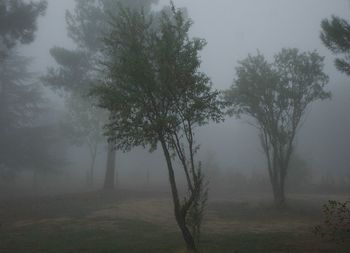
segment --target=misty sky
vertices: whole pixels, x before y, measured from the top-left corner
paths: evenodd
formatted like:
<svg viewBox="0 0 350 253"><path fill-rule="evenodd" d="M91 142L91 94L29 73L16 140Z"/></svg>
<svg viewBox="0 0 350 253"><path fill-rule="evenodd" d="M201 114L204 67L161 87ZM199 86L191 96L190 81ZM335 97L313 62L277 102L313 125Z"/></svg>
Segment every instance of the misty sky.
<svg viewBox="0 0 350 253"><path fill-rule="evenodd" d="M284 47L296 47L302 50L312 50L316 49L331 62L333 58L329 52L321 43L319 39L320 25L321 20L334 14L344 17L348 16L350 9L350 2L346 0L297 0L293 1L287 0L221 0L217 1L205 0L174 0L175 5L179 7L185 6L188 10L189 14L194 23L191 33L197 37L205 38L209 42L203 52L203 69L212 79L217 88L228 88L234 76L234 67L237 61L246 57L248 53L255 53L257 49L267 56L272 55ZM39 21L39 30L36 41L32 44L25 47L26 53L35 57L38 70L45 69L45 66L53 63L48 54L48 50L55 45L66 47L74 47L73 43L66 36L65 11L74 7L74 0L49 0L49 6L46 16ZM335 70L331 64L327 64L328 72ZM160 5L168 4L169 0L159 0Z"/></svg>
<svg viewBox="0 0 350 253"><path fill-rule="evenodd" d="M322 167L329 170L331 166L346 167L350 164L348 152L350 121L348 110L349 106L350 92L349 78L335 70L333 63L334 57L322 44L319 38L321 20L334 14L343 17L348 17L350 12L350 2L346 0L219 0L173 0L177 7L186 7L191 18L194 22L191 34L197 37L205 38L208 44L202 52L202 70L211 77L215 88L220 89L227 89L231 84L235 75L234 69L238 61L244 58L250 53L254 54L258 50L269 58L284 47L295 47L301 50L316 50L322 55L326 57L325 71L330 77L329 89L333 91L333 100L314 105L297 140L298 148L312 163L314 167ZM211 125L202 130L200 136L204 154L212 150L217 153L217 158L223 167L245 167L256 168L264 166L256 132L249 126L240 121L229 120L223 124L217 125ZM44 72L46 68L54 63L49 54L49 49L55 45L69 48L73 48L74 44L66 37L65 10L74 8L74 0L49 0L49 5L46 16L39 21L39 29L36 41L32 44L24 47L25 54L35 57L33 68L38 72ZM160 0L160 5L168 4L169 0Z"/></svg>

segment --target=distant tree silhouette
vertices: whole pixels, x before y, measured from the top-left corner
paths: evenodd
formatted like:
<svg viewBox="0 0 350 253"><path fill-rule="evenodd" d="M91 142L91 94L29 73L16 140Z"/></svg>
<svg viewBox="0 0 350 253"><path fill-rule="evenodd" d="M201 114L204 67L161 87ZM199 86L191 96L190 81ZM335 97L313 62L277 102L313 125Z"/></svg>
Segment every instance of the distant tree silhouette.
<svg viewBox="0 0 350 253"><path fill-rule="evenodd" d="M323 59L315 52L300 53L298 49L284 49L276 55L273 64L268 63L265 59L263 55L259 53L255 56L250 55L244 60L239 62L239 66L236 68L237 78L232 86L225 94L226 100L230 106L229 114L248 115L254 119L254 124L259 131L261 142L267 161L267 165L276 205L283 205L285 201L285 182L288 171L289 164L293 149L294 141L298 128L309 105L316 100L322 100L330 97L330 93L325 91L324 87L328 81L328 77L323 72Z"/></svg>
<svg viewBox="0 0 350 253"><path fill-rule="evenodd" d="M79 136L82 142L87 143L89 147L91 158L91 165L89 169L89 180L92 179L96 143L102 141L97 133L103 134L103 129L99 127L98 121L103 124L107 121L107 117L103 118L104 112L95 106L92 98L87 97L91 89L102 76L100 61L101 61L102 38L108 32L109 26L108 21L109 13L117 14L119 11L120 4L133 8L139 8L143 7L145 12L150 11L151 4L157 2L156 0L75 0L75 7L73 11L66 11L66 19L68 35L74 42L78 49L70 50L59 47L54 47L49 51L59 67L49 68L47 73L42 79L45 84L57 91L66 95L68 108L70 112L72 127L76 135L73 139ZM112 191L115 187L115 161L116 151L113 147L113 143L108 143L104 189ZM86 108L80 108L83 104ZM75 102L71 100L81 100Z"/></svg>

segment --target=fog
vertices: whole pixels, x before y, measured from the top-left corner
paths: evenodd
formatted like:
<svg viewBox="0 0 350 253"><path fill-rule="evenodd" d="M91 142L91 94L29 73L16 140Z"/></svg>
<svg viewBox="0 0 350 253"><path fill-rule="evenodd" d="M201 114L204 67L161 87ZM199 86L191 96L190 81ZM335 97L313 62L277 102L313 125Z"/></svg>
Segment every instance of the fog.
<svg viewBox="0 0 350 253"><path fill-rule="evenodd" d="M222 0L218 1L202 0L172 0L176 8L185 8L188 17L194 22L189 32L191 37L204 38L207 44L200 53L201 69L211 80L214 89L221 91L228 90L237 78L236 69L242 60L249 55L263 54L269 62L273 61L274 55L284 48L297 48L302 52L316 50L318 54L324 57L324 73L329 76L329 81L324 90L332 92L331 99L314 102L309 106L295 137L293 154L297 162L290 167L303 169L287 175L286 195L293 194L337 194L349 196L350 190L350 158L349 153L350 133L350 77L336 69L334 62L336 57L320 40L321 21L334 15L340 17L349 18L350 2L346 0L329 1L325 0L292 1L288 0ZM6 158L17 151L22 158L28 155L15 147L1 157L5 162L0 161L0 197L36 195L53 195L67 193L100 192L106 185L106 169L110 164L110 156L113 151L109 148L105 136L96 145L95 157L91 159L91 143L76 139L70 135L68 123L70 119L69 98L70 91L48 85L44 81L51 69L57 69L61 67L50 53L50 49L58 47L70 50L81 50L68 34L66 19L67 10L73 13L77 2L73 0L47 0L48 4L45 15L38 17L38 24L33 43L18 43L12 50L18 54L32 59L28 69L34 74L29 81L39 86L44 99L45 110L39 111L34 124L46 128L24 143L20 142L17 146L28 145L25 150L36 150L41 136L47 142L46 131L50 132L50 144L42 148L43 152L25 162L28 166L7 166ZM200 145L197 161L201 161L206 179L209 183L209 201L239 198L245 194L257 196L263 192L264 198L272 199L271 186L269 179L266 157L259 138L259 131L251 125L255 120L246 116L239 117L224 115L225 121L218 123L211 123L196 128L195 133L196 144ZM167 166L161 146L158 141L157 150L150 152L150 147L135 146L126 152L116 149L114 176L112 180L115 192L148 192L152 198L156 198L160 192L170 198L171 191ZM179 190L182 194L186 193L186 179L181 168L181 164L178 160L174 165ZM167 0L158 0L152 4L153 12L159 11L171 3ZM106 122L108 112L97 111L96 115L102 116L100 123ZM81 101L90 102L91 98L83 96ZM15 136L11 142L16 146ZM38 162L38 166L33 162L36 158ZM89 136L83 131L83 137Z"/></svg>
<svg viewBox="0 0 350 253"><path fill-rule="evenodd" d="M252 1L221 1L217 3L213 1L173 1L177 7L185 7L194 24L190 32L195 37L203 38L207 41L207 45L201 53L202 65L200 69L210 77L215 88L221 90L229 88L235 77L235 69L237 62L245 58L249 54L255 54L258 50L269 59L282 48L294 47L304 51L317 50L321 56L325 56L325 72L329 75L330 79L327 89L332 91L332 99L328 101L316 102L309 111L305 123L298 133L297 140L297 153L307 160L313 170L330 173L345 172L349 169L349 158L347 152L347 145L350 140L350 135L346 133L350 125L350 119L346 111L349 105L349 94L348 78L335 69L333 62L335 57L323 46L319 38L321 20L332 15L347 16L350 5L348 1L275 1L262 2ZM265 172L265 159L258 139L256 130L244 120L238 120L227 117L225 123L211 124L199 130L198 141L201 145L200 155L204 158L209 152L215 154L215 158L218 168L225 171L234 169L249 174L253 171ZM55 62L49 53L50 48L57 46L69 49L75 49L74 43L67 35L65 16L66 10L74 10L74 1L70 0L62 1L49 1L46 15L39 19L35 42L21 46L20 50L25 55L34 58L30 68L39 76L43 74L49 66L55 66ZM145 174L144 165L156 171L155 175L160 175L166 181L167 175L161 153L150 154L146 150L124 154L118 153L117 165L121 183L127 179L132 181L133 175ZM47 98L64 110L64 106L58 96L46 87ZM81 152L71 156L71 160L83 167L87 160ZM102 157L96 173L103 175L105 169ZM169 1L161 1L153 9L160 9Z"/></svg>

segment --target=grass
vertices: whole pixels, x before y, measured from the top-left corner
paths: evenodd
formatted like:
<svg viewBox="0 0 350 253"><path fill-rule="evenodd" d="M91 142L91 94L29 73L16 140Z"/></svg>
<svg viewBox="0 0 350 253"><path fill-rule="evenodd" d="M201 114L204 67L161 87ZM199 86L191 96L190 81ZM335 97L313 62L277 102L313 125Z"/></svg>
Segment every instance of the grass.
<svg viewBox="0 0 350 253"><path fill-rule="evenodd" d="M322 204L318 202L314 202L311 200L299 200L291 199L285 207L277 209L272 203L264 202L213 202L209 204L209 209L215 211L220 218L225 219L237 219L243 221L255 221L259 222L264 221L268 221L272 219L277 220L285 219L296 220L319 221L322 215L322 209L321 211Z"/></svg>
<svg viewBox="0 0 350 253"><path fill-rule="evenodd" d="M50 253L69 253L81 252L88 253L99 252L103 253L114 252L145 252L142 250L147 249L147 252L167 252L168 249L176 249L176 247L181 241L179 236L172 233L161 233L160 229L151 224L126 220L117 220L115 230L109 229L82 227L79 229L69 228L45 228L38 226L34 226L28 227L19 231L13 230L6 233L1 233L0 238L0 252L5 253L16 252L37 253L41 252Z"/></svg>
<svg viewBox="0 0 350 253"><path fill-rule="evenodd" d="M180 234L175 227L170 229L162 223L137 219L129 219L125 217L89 216L92 212L117 206L124 201L135 202L139 197L126 199L118 195L104 197L99 194L88 194L84 195L70 195L58 197L5 201L0 203L0 252L5 253L115 253L121 252L134 253L148 252L157 253L177 253L184 252L184 244ZM312 234L311 229L312 225L320 220L320 211L317 204L299 200L290 202L290 206L283 210L277 211L268 204L264 203L232 202L213 202L209 204L208 210L209 216L215 215L215 219L208 217L209 221L204 226L201 247L203 253L247 253L251 252L266 253L283 253L292 252L299 253L327 252L346 253L350 252L350 243L336 244L323 241ZM284 222L287 228L290 224L291 229L275 230L266 225L272 222ZM211 229L217 219L226 224L229 229ZM258 225L266 228L256 231L244 228L247 223ZM294 222L304 224L307 229L301 230L293 227ZM235 229L237 227L229 225L238 223L243 225L243 230ZM34 221L23 224L18 226L19 221ZM65 220L58 220L64 216Z"/></svg>

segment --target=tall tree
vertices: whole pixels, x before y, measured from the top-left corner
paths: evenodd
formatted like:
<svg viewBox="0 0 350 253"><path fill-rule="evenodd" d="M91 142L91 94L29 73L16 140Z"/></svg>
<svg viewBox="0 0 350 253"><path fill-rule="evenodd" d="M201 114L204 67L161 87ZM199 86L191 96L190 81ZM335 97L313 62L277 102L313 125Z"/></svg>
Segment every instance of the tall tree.
<svg viewBox="0 0 350 253"><path fill-rule="evenodd" d="M14 179L17 174L23 170L31 170L34 172L43 171L47 171L55 169L61 164L57 154L53 155L58 149L54 150L53 146L57 143L57 133L53 125L43 121L42 115L46 106L38 83L34 75L29 70L29 66L31 62L31 58L21 56L14 51L18 45L17 41L24 43L28 43L33 40L36 27L36 17L43 12L46 6L44 1L36 4L32 3L28 4L21 1L3 1L0 5L1 12L0 17L2 21L6 20L5 24L1 22L0 34L0 38L6 47L6 57L2 58L0 62L0 172L0 176L9 179ZM22 24L25 20L29 24Z"/></svg>
<svg viewBox="0 0 350 253"><path fill-rule="evenodd" d="M191 24L189 20L185 18L182 12L172 7L171 11L165 11L153 18L143 12L123 9L118 16L111 18L112 29L109 35L105 38L105 49L107 73L105 80L95 91L101 106L110 112L110 121L106 126L107 134L111 141L115 142L117 148L126 151L136 146L148 146L152 150L156 149L159 144L162 149L166 162L174 205L175 218L189 250L196 251L204 205L206 198L206 186L200 163L196 162L195 155L199 148L195 141L195 128L205 124L210 120L218 121L222 120L221 103L218 99L219 93L211 88L210 79L203 73L199 71L200 64L199 53L206 43L202 39L191 39L188 34ZM179 173L183 172L187 182L186 195L181 201L175 174L174 160L178 160L181 164Z"/></svg>
<svg viewBox="0 0 350 253"><path fill-rule="evenodd" d="M283 205L285 201L285 194L284 190L286 177L288 173L289 163L293 150L294 140L301 122L310 104L316 100L322 100L330 97L330 93L325 91L324 87L328 81L328 77L323 72L323 57L321 57L315 52L300 52L296 49L284 49L276 55L272 64L268 63L260 53L255 56L249 56L244 60L239 62L239 66L236 69L237 78L231 88L225 92L226 101L231 105L230 113L240 115L244 114L248 115L254 119L254 124L259 131L262 146L266 156L267 161L267 165L275 201L276 205Z"/></svg>
<svg viewBox="0 0 350 253"><path fill-rule="evenodd" d="M346 73L344 74L350 75L350 24L344 19L334 16L330 20L326 19L322 20L321 25L322 31L321 29L320 37L325 46L335 54L344 56L341 58L336 58L335 63L336 68L340 71Z"/></svg>
<svg viewBox="0 0 350 253"><path fill-rule="evenodd" d="M89 168L87 168L87 185L92 188L95 162L99 146L103 141L103 137L102 126L106 119L105 113L101 109L94 106L91 98L87 98L87 94L92 87L94 79L97 75L96 70L92 69L93 65L93 61L92 56L88 52L81 50L68 50L63 48L55 47L49 51L59 66L58 68L49 68L46 76L42 77L44 84L55 90L64 97L67 113L66 122L64 125L68 137L74 145L81 146L88 146L89 157L91 160Z"/></svg>
<svg viewBox="0 0 350 253"><path fill-rule="evenodd" d="M76 5L73 12L69 11L66 12L66 20L68 32L68 36L73 40L77 47L73 51L58 47L52 48L50 52L58 65L56 68L50 68L47 74L43 79L46 84L59 90L64 90L66 95L84 99L93 85L101 78L101 72L99 61L101 61L102 38L107 32L109 28L108 17L110 13L117 14L121 3L132 8L144 8L145 12L150 12L151 4L158 2L155 0L75 0ZM114 188L115 184L115 160L116 150L111 147L114 145L108 144L108 149L106 167L106 172L104 188L110 190ZM86 103L86 110L90 111L90 114L96 113L95 116L101 119L101 110L96 110L92 103ZM91 122L87 125L92 126L91 131L95 132L94 122Z"/></svg>
<svg viewBox="0 0 350 253"><path fill-rule="evenodd" d="M21 0L1 0L0 3L0 61L7 55L7 51L15 46L19 43L24 44L28 44L34 40L34 34L37 29L37 18L45 13L47 6L47 2L44 0L37 2L28 2Z"/></svg>
<svg viewBox="0 0 350 253"><path fill-rule="evenodd" d="M86 145L91 159L89 168L87 170L87 185L92 188L94 184L95 164L99 149L99 147L104 140L105 139L102 133L103 129L103 125L106 120L106 113L96 106L91 104L91 100L86 97L82 97L79 95L71 95L66 99L67 111L64 126L66 135L71 141L74 145L81 146Z"/></svg>
<svg viewBox="0 0 350 253"><path fill-rule="evenodd" d="M18 145L20 140L21 130L30 126L37 115L41 106L41 96L40 92L35 84L31 83L31 75L28 70L28 66L30 62L29 58L23 57L11 52L4 60L0 62L0 148L0 169L3 175L15 175L25 163L18 156L21 152L14 152L16 145L20 150L21 145Z"/></svg>

